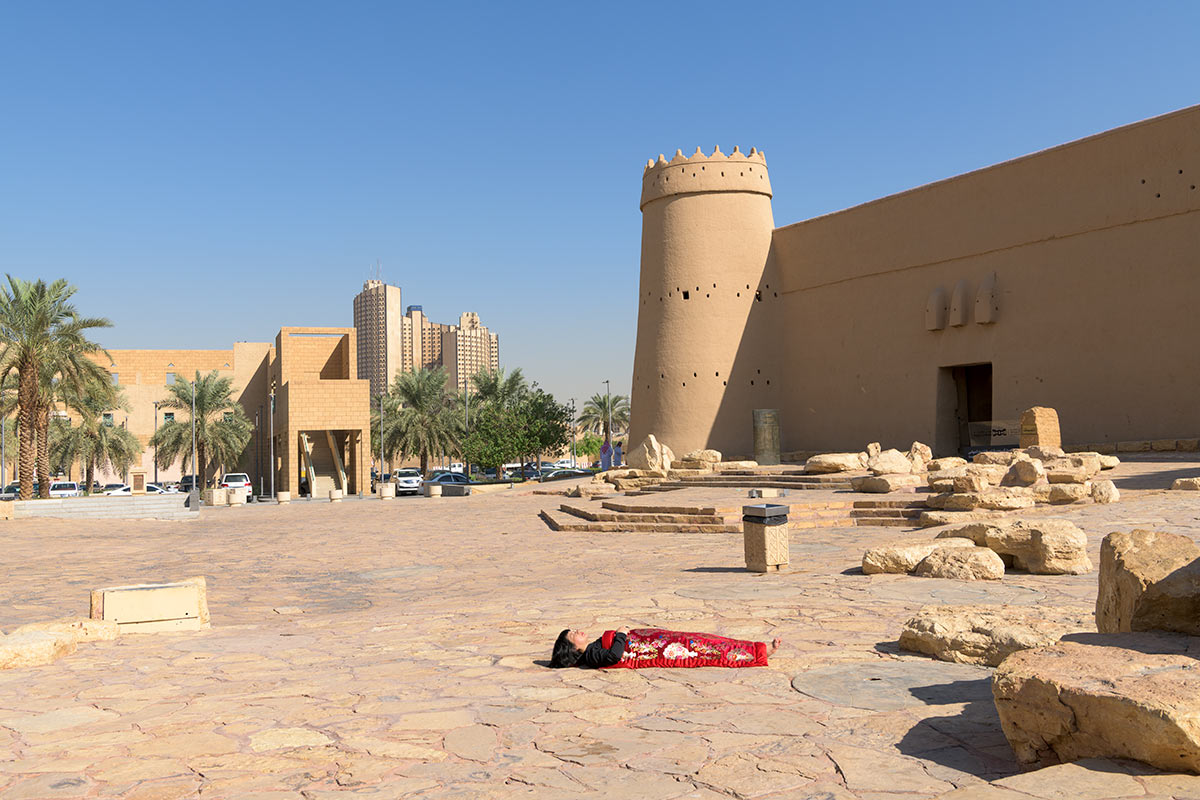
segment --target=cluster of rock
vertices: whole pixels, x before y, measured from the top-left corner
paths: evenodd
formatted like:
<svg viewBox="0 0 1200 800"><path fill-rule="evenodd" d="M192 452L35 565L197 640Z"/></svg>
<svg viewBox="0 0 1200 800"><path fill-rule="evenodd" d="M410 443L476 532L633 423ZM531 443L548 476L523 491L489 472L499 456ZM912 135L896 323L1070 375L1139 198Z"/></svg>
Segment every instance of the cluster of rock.
<svg viewBox="0 0 1200 800"><path fill-rule="evenodd" d="M628 453L626 461L628 466L594 474L591 482L574 488L567 495L578 497L588 497L620 491L636 491L669 480L733 469L745 469L759 466L753 461L722 461L722 452L711 449L695 450L685 454L682 459L678 459L670 447L651 434Z"/></svg>
<svg viewBox="0 0 1200 800"><path fill-rule="evenodd" d="M896 573L961 580L1000 580L1008 568L1039 574L1083 574L1091 571L1093 566L1086 552L1087 539L1083 531L1067 520L1047 519L1035 521L997 520L969 523L942 531L934 540L905 540L868 549L862 557L863 574Z"/></svg>
<svg viewBox="0 0 1200 800"><path fill-rule="evenodd" d="M0 670L44 665L75 652L79 643L115 639L119 633L118 623L108 620L81 618L65 618L48 622L27 624L16 629L7 635L0 634Z"/></svg>
<svg viewBox="0 0 1200 800"><path fill-rule="evenodd" d="M1098 593L1093 620L1083 611L1050 608L1022 609L1005 606L925 606L903 626L899 646L944 660L996 666L992 691L1003 729L1019 761L1035 766L1095 757L1135 759L1169 771L1200 773L1200 608L1200 546L1186 536L1142 530L1108 534L1102 542ZM959 532L952 541L976 540Z"/></svg>
<svg viewBox="0 0 1200 800"><path fill-rule="evenodd" d="M932 460L932 449L923 443L914 442L907 453L894 449L883 450L880 444L876 442L868 445L865 451L857 453L832 453L815 455L806 461L804 469L809 474L824 474L868 470L872 475L854 478L851 483L856 491L882 493L924 485L924 480L921 476L927 472L929 464Z"/></svg>
<svg viewBox="0 0 1200 800"><path fill-rule="evenodd" d="M939 459L927 476L927 485L935 494L926 501L930 507L947 511L970 511L978 509L1008 511L1031 507L1038 503L1053 504L1069 504L1089 499L1100 504L1119 501L1119 492L1111 480L1095 480L1102 470L1113 469L1120 463L1116 457L1092 453L1065 453L1059 448L1033 446L1023 449L1008 451L989 451L977 454L972 463L956 458Z"/></svg>

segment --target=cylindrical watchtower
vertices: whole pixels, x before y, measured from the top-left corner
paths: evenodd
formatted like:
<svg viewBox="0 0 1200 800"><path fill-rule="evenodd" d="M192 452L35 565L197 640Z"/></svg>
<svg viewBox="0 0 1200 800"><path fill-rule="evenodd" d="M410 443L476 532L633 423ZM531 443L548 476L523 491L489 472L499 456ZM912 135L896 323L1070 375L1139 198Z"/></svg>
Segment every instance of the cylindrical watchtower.
<svg viewBox="0 0 1200 800"><path fill-rule="evenodd" d="M764 156L753 148L747 156L736 148L727 156L718 148L708 157L698 149L690 158L678 151L670 163L661 154L657 162L648 162L644 173L641 206L643 221L638 326L631 401L631 429L627 448L636 447L647 434L653 434L681 456L692 449L715 448L734 458L752 453L752 411L756 408L778 408L781 390L775 355L780 350L771 327L780 288L769 259L773 228L770 185Z"/></svg>

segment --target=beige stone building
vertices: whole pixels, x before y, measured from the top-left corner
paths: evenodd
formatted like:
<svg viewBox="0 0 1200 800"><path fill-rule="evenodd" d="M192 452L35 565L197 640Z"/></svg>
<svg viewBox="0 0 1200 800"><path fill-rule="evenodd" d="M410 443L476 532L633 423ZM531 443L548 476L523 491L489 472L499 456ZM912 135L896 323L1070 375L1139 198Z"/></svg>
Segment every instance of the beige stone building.
<svg viewBox="0 0 1200 800"><path fill-rule="evenodd" d="M353 301L354 325L357 336L357 378L370 381L370 392L373 397L383 393L387 388L392 378L401 368L402 340L403 335L401 293L400 287L386 284L380 280L368 280Z"/></svg>
<svg viewBox="0 0 1200 800"><path fill-rule="evenodd" d="M1187 367L1198 328L1193 299L1200 294L1200 107L1192 107L800 223L775 228L771 208L772 188L762 153L682 153L647 164L642 186L643 227L637 344L633 376L631 444L652 431L678 453L709 446L734 456L752 453L752 410L778 408L785 451L860 450L870 440L901 447L920 439L944 455L975 446L1015 443L1012 429L1022 410L1040 404L1058 409L1064 443L1112 447L1115 443L1192 438L1200 433L1200 373Z"/></svg>
<svg viewBox="0 0 1200 800"><path fill-rule="evenodd" d="M255 488L269 491L271 480L272 421L274 434L274 473L276 490L297 493L301 479L309 479L318 494L340 487L348 494L369 492L370 412L369 381L357 379L357 348L354 328L282 328L274 343L235 343L231 350L109 350L109 357L97 356L123 390L129 411L115 410L105 421L128 427L146 447L140 462L152 479L156 474L154 449L147 444L158 426L175 414L181 422L190 418L190 412L157 407L167 396L169 384L215 371L232 379L233 395L255 427L239 465L210 464L207 479L218 477L218 470L248 472ZM189 471L177 463L157 470L159 480L177 480ZM275 398L273 421L270 411L271 392Z"/></svg>
<svg viewBox="0 0 1200 800"><path fill-rule="evenodd" d="M449 326L432 322L424 313L420 305L409 306L402 320L402 348L401 367L406 373L422 369L431 369L443 365L443 333Z"/></svg>
<svg viewBox="0 0 1200 800"><path fill-rule="evenodd" d="M443 333L442 351L450 386L460 389L465 386L474 391L474 376L481 370L493 373L499 369L499 355L498 334L493 333L481 324L477 313L467 312L460 315L459 324L449 326Z"/></svg>

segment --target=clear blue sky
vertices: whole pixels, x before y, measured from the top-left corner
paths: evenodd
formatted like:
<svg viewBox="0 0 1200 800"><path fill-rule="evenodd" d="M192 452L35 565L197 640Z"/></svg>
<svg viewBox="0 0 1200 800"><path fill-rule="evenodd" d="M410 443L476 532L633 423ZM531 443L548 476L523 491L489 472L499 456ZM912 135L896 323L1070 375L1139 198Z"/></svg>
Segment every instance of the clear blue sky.
<svg viewBox="0 0 1200 800"><path fill-rule="evenodd" d="M101 339L108 347L223 348L235 340L269 340L281 325L351 325L353 296L380 261L384 277L439 322L473 309L501 336L503 365L520 367L559 397L587 397L610 377L614 391L628 392L636 324L641 174L646 159L681 148L762 148L771 171L776 224L790 223L1198 102L1200 3L1183 3L651 3L147 2L30 2L0 3L0 270L24 277L65 277L79 286L78 306L116 323Z"/></svg>

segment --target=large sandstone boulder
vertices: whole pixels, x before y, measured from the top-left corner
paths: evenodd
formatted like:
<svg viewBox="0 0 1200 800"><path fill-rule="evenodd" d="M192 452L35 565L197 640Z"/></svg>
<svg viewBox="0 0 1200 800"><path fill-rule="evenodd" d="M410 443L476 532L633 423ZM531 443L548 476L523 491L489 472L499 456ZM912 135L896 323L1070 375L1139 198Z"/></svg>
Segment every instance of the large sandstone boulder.
<svg viewBox="0 0 1200 800"><path fill-rule="evenodd" d="M1035 499L1031 491L1020 487L1002 487L988 490L980 494L980 507L986 509L1004 511L1018 510L1032 507L1035 503Z"/></svg>
<svg viewBox="0 0 1200 800"><path fill-rule="evenodd" d="M1059 421L1057 413L1053 408L1035 406L1023 412L1020 418L1019 444L1022 449L1037 445L1057 448L1061 447L1061 437Z"/></svg>
<svg viewBox="0 0 1200 800"><path fill-rule="evenodd" d="M1115 468L1121 464L1119 457L1110 455L1097 454L1100 462L1102 470L1110 470Z"/></svg>
<svg viewBox="0 0 1200 800"><path fill-rule="evenodd" d="M1003 577L1005 568L1002 559L993 551L984 547L954 547L936 549L918 563L912 574L922 577L941 578L957 580L999 580Z"/></svg>
<svg viewBox="0 0 1200 800"><path fill-rule="evenodd" d="M1019 762L1046 765L1094 757L1134 759L1171 772L1200 772L1200 638L1151 633L1079 635L1050 646L1015 653L1001 663L992 679L993 694L1004 732Z"/></svg>
<svg viewBox="0 0 1200 800"><path fill-rule="evenodd" d="M675 458L673 453L668 446L659 442L653 434L649 434L645 439L634 448L626 457L628 466L636 469L662 471L669 470Z"/></svg>
<svg viewBox="0 0 1200 800"><path fill-rule="evenodd" d="M928 471L933 472L937 472L957 467L965 467L967 463L965 459L958 457L945 457L934 459L929 462L927 466Z"/></svg>
<svg viewBox="0 0 1200 800"><path fill-rule="evenodd" d="M28 631L0 637L0 670L45 665L76 651L77 645L76 637L66 634L43 631Z"/></svg>
<svg viewBox="0 0 1200 800"><path fill-rule="evenodd" d="M1102 542L1096 616L1097 628L1104 633L1159 630L1177 632L1200 636L1200 546L1187 536L1143 530L1108 534Z"/></svg>
<svg viewBox="0 0 1200 800"><path fill-rule="evenodd" d="M1003 478L1007 473L1008 467L1004 465L994 464L972 464L964 467L964 475L979 477L987 481L991 486L999 485Z"/></svg>
<svg viewBox="0 0 1200 800"><path fill-rule="evenodd" d="M1070 465L1056 465L1046 470L1046 478L1050 484L1081 484L1088 480L1089 476L1084 468L1080 466Z"/></svg>
<svg viewBox="0 0 1200 800"><path fill-rule="evenodd" d="M1040 460L1023 457L1014 460L1000 482L1001 486L1016 486L1027 487L1036 484L1045 477L1045 470Z"/></svg>
<svg viewBox="0 0 1200 800"><path fill-rule="evenodd" d="M904 540L868 549L864 554L862 562L862 570L864 574L895 573L905 574L911 572L924 559L934 551L945 548L975 547L975 543L968 539L945 538L930 540Z"/></svg>
<svg viewBox="0 0 1200 800"><path fill-rule="evenodd" d="M971 540L978 546L987 546L987 536L989 532L994 532L1005 523L998 521L981 521L977 522L970 522L950 527L938 533L936 538L967 538Z"/></svg>
<svg viewBox="0 0 1200 800"><path fill-rule="evenodd" d="M989 484L985 477L977 475L969 475L966 474L952 479L952 490L956 493L976 493L981 492L988 488Z"/></svg>
<svg viewBox="0 0 1200 800"><path fill-rule="evenodd" d="M1017 451L1033 459L1045 461L1052 459L1061 458L1065 456L1065 451L1060 446L1052 446L1034 445Z"/></svg>
<svg viewBox="0 0 1200 800"><path fill-rule="evenodd" d="M995 667L1014 652L1053 644L1066 634L1095 631L1091 613L1052 607L1031 608L1012 606L955 606L929 605L921 608L917 614L905 623L899 638L899 645L901 649L930 655L944 661L976 664Z"/></svg>
<svg viewBox="0 0 1200 800"><path fill-rule="evenodd" d="M1180 478L1175 480L1170 488L1173 490L1196 491L1200 491L1200 477L1193 477L1189 478Z"/></svg>
<svg viewBox="0 0 1200 800"><path fill-rule="evenodd" d="M866 461L861 453L830 453L813 456L805 462L804 472L820 474L863 470L866 466Z"/></svg>
<svg viewBox="0 0 1200 800"><path fill-rule="evenodd" d="M904 474L913 472L913 463L902 453L894 448L882 451L868 460L867 466L875 475L894 474Z"/></svg>
<svg viewBox="0 0 1200 800"><path fill-rule="evenodd" d="M913 442L907 455L913 466L913 472L925 472L933 458L932 450L929 446L919 442Z"/></svg>
<svg viewBox="0 0 1200 800"><path fill-rule="evenodd" d="M713 449L704 449L702 450L695 450L685 454L682 459L684 461L710 463L716 463L722 461L722 456L721 452Z"/></svg>
<svg viewBox="0 0 1200 800"><path fill-rule="evenodd" d="M1111 480L1102 480L1092 482L1091 491L1091 496L1094 502L1098 504L1111 504L1119 501L1120 497L1119 491Z"/></svg>
<svg viewBox="0 0 1200 800"><path fill-rule="evenodd" d="M1001 451L984 451L976 454L972 460L974 464L993 465L999 465L1006 466L1010 464L1014 457L1014 452L1010 450L1005 450Z"/></svg>
<svg viewBox="0 0 1200 800"><path fill-rule="evenodd" d="M938 527L963 523L996 519L1003 515L997 512L985 510L963 511L932 510L923 512L918 520L921 528Z"/></svg>
<svg viewBox="0 0 1200 800"><path fill-rule="evenodd" d="M1083 574L1091 571L1093 566L1086 552L1087 536L1070 521L1055 519L998 523L984 533L984 544L999 554L1006 563L1017 569L1037 574Z"/></svg>
<svg viewBox="0 0 1200 800"><path fill-rule="evenodd" d="M854 491L868 493L885 493L918 487L923 485L925 481L922 477L912 474L902 474L900 475L885 475L856 477L851 480L851 486Z"/></svg>
<svg viewBox="0 0 1200 800"><path fill-rule="evenodd" d="M1088 497L1090 493L1090 482L1086 483L1062 483L1050 485L1046 501L1052 504L1067 504L1077 502Z"/></svg>

